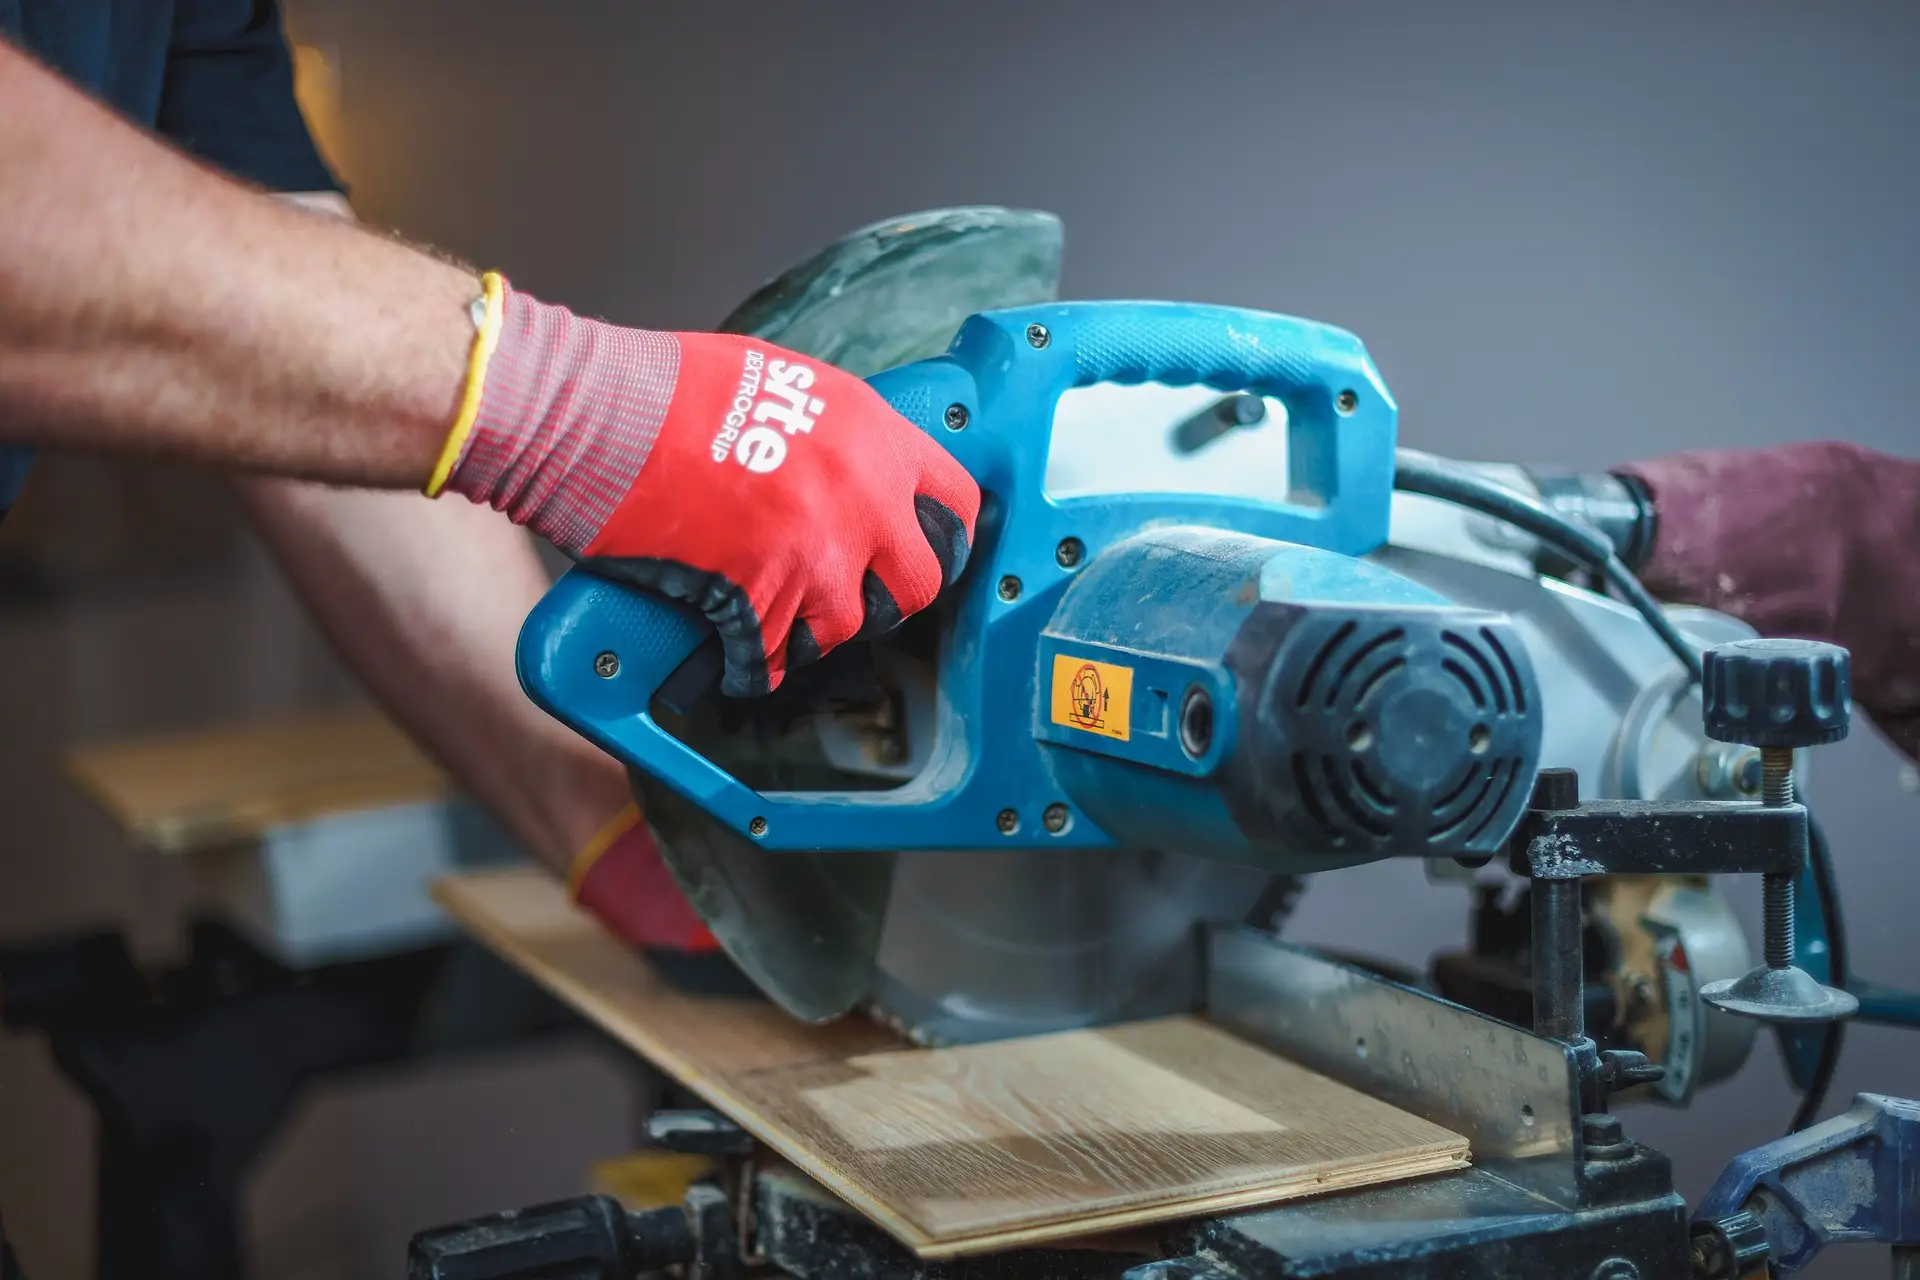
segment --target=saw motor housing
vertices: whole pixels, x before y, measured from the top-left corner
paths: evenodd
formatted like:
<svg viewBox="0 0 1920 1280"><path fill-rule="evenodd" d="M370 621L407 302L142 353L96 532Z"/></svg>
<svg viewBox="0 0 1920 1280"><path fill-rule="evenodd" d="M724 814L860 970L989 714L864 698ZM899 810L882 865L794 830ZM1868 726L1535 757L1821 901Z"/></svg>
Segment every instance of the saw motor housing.
<svg viewBox="0 0 1920 1280"><path fill-rule="evenodd" d="M773 857L785 852L1171 848L1276 872L1315 870L1393 856L1483 855L1496 851L1521 813L1540 754L1540 699L1525 649L1501 614L1455 607L1435 592L1363 558L1387 541L1397 410L1358 338L1334 327L1267 313L1181 303L1064 303L988 313L967 320L947 355L875 375L872 386L969 468L987 496L967 574L939 611L938 727L931 757L917 776L889 790L758 792L669 732L654 712L684 684L712 627L688 606L577 570L565 575L527 621L520 645L520 678L537 704ZM1281 501L1164 492L1053 498L1044 485L1055 404L1073 387L1144 381L1273 396L1288 410L1289 490Z"/></svg>

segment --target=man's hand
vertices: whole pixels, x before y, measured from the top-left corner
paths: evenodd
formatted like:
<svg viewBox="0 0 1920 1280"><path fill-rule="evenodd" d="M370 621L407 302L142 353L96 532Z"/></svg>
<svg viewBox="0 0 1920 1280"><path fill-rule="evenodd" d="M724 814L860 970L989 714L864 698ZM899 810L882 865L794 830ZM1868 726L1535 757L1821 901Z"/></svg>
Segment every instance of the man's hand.
<svg viewBox="0 0 1920 1280"><path fill-rule="evenodd" d="M1656 511L1649 554L1639 576L1658 599L1718 609L1744 619L1763 635L1821 639L1850 649L1854 697L1899 750L1920 760L1920 524L1920 460L1893 456L1838 442L1812 442L1764 449L1737 449L1683 453L1617 468L1645 490Z"/></svg>
<svg viewBox="0 0 1920 1280"><path fill-rule="evenodd" d="M635 331L587 320L534 300L489 276L487 314L465 405L429 492L443 486L506 511L593 569L695 604L717 625L726 652L723 692L740 697L772 691L790 667L804 665L851 638L881 635L927 604L961 573L973 534L981 496L970 476L939 445L898 415L865 382L822 363L752 339L724 335Z"/></svg>

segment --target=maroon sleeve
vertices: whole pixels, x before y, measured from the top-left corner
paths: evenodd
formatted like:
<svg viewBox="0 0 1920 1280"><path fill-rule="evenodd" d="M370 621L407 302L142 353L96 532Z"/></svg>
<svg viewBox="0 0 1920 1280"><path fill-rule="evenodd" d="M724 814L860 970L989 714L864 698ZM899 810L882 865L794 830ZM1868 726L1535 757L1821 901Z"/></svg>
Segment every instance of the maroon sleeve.
<svg viewBox="0 0 1920 1280"><path fill-rule="evenodd" d="M1744 619L1764 635L1819 639L1850 649L1855 700L1909 758L1920 758L1920 460L1900 458L1845 444L1823 442L1764 449L1686 453L1616 468L1646 485L1657 513L1654 545L1639 573L1650 592L1664 600L1710 607Z"/></svg>

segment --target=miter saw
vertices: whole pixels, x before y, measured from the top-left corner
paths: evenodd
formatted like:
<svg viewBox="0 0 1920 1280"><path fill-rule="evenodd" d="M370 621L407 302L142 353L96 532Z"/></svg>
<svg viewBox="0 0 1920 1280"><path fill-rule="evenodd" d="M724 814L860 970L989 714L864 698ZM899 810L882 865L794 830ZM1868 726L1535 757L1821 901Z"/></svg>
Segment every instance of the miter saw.
<svg viewBox="0 0 1920 1280"><path fill-rule="evenodd" d="M847 645L763 701L720 700L710 626L688 608L576 570L557 583L522 633L521 679L536 702L626 763L683 890L757 989L804 1020L868 1009L922 1043L975 1041L1193 1009L1337 1078L1457 1127L1474 1143L1470 1173L1193 1224L1158 1256L1122 1262L1067 1253L989 1259L992 1275L1126 1275L1136 1280L1530 1274L1616 1280L1793 1270L1831 1239L1881 1239L1909 1266L1920 1225L1898 1170L1920 1157L1920 1107L1865 1096L1847 1116L1741 1158L1688 1224L1663 1156L1626 1139L1609 1103L1624 1090L1681 1102L1746 1059L1758 1020L1818 1034L1857 1002L1795 965L1791 885L1810 876L1808 815L1792 794L1793 750L1845 731L1845 654L1830 647L1759 642L1734 618L1653 605L1619 560L1638 533L1601 486L1512 467L1455 465L1397 449L1395 406L1358 339L1332 327L1257 311L1170 303L1056 303L1060 225L1047 215L966 208L869 227L767 287L725 325L849 367L972 470L987 498L969 571L952 595L875 645ZM753 1142L720 1116L660 1117L662 1144L735 1160L730 1180L648 1215L575 1201L419 1237L415 1275L528 1275L565 1257L580 1275L627 1274L647 1260L725 1276L754 1256L792 1275L972 1275L924 1267L777 1168L750 1165ZM1497 856L1526 888L1516 900L1482 884L1473 947L1409 986L1274 937L1308 874L1387 857L1424 858L1435 880L1471 882ZM1768 878L1768 947L1759 967L1709 877L1731 872Z"/></svg>
<svg viewBox="0 0 1920 1280"><path fill-rule="evenodd" d="M1504 615L1496 629L1537 690L1538 756L1500 753L1509 817L1533 758L1577 768L1598 796L1702 798L1757 794L1757 751L1706 740L1687 673L1633 608L1538 573L1539 541L1453 502L1394 490L1392 404L1353 343L1348 386L1323 389L1333 400L1293 421L1292 390L1067 379L1060 387L1016 393L1057 398L1023 408L1013 445L960 394L939 404L925 381L900 391L962 457L1000 455L1027 488L1076 513L1051 527L1020 526L1031 563L973 572L988 613L1039 618L1071 583L1086 607L1113 570L1093 563L1098 536L1086 515L1142 526L1205 511L1240 536L1263 532L1304 543L1348 599L1453 605ZM1191 937L1196 921L1282 922L1301 891L1300 871L1379 856L1375 836L1322 856L1323 833L1293 842L1301 852L1255 866L1198 855L1186 833L1143 847L1096 846L1082 814L1077 831L1049 832L1047 805L996 804L974 847L951 851L887 848L807 850L721 822L642 769L634 777L672 864L716 935L757 986L803 1019L866 1007L921 1043L962 1043L1190 1008L1201 980ZM1056 295L1063 239L1057 218L1034 212L972 207L897 218L846 237L769 284L722 323L870 376L942 354L970 314L1045 304ZM848 646L762 703L696 702L669 719L706 759L754 790L895 790L929 775L943 714L936 673L940 616L921 616L883 644ZM1749 1023L1697 1017L1697 985L1744 971L1751 957L1732 913L1704 881L1641 887L1631 911L1597 913L1608 946L1637 962L1595 975L1595 1000L1614 996L1620 1042L1673 1060L1665 1089L1675 1100L1739 1067L1753 1042ZM1509 1004L1526 973L1505 961L1491 903L1479 910L1487 945L1441 968L1450 991ZM1701 609L1666 614L1696 649L1753 634L1743 623ZM1023 327L1009 345L1036 366L1060 359L1071 333L1036 348ZM1335 825L1365 790L1305 793ZM1478 473L1528 494L1542 482L1519 467L1481 467ZM1162 709L1173 724L1212 705L1205 693ZM1499 657L1459 655L1472 671L1484 661L1509 682ZM1377 753L1347 777L1370 780L1383 765ZM1050 729L1061 743L1090 737L1070 723ZM1192 615L1194 601L1167 598L1168 617ZM582 696L600 700L616 691L597 676ZM1675 1000L1690 1034L1666 1034ZM1080 692L1115 664L1090 662ZM1003 808L1024 831L1000 832ZM1296 344L1330 332L1305 325ZM1643 906L1662 921L1653 938Z"/></svg>

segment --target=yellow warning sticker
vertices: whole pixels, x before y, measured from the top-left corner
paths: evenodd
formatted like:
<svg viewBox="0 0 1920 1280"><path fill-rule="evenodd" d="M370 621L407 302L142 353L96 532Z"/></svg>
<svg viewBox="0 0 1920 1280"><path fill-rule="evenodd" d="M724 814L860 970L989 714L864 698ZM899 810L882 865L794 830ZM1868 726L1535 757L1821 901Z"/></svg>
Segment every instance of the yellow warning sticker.
<svg viewBox="0 0 1920 1280"><path fill-rule="evenodd" d="M1064 655L1055 655L1051 693L1051 718L1054 723L1120 741L1127 741L1130 736L1130 710L1133 672L1131 668Z"/></svg>

